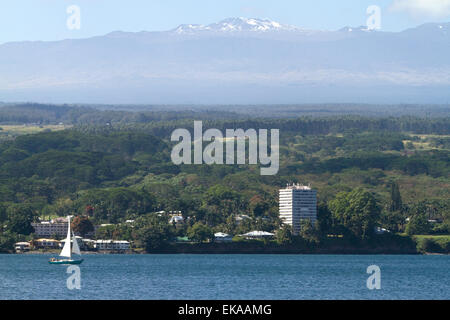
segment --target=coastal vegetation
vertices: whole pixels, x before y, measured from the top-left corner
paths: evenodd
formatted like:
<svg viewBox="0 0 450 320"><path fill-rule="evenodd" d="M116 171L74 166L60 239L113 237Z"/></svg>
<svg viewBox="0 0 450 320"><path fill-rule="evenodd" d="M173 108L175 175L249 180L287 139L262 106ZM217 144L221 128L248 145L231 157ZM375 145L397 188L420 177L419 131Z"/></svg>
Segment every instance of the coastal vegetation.
<svg viewBox="0 0 450 320"><path fill-rule="evenodd" d="M404 115L397 117L366 117L359 115L310 116L279 118L257 118L228 111L213 113L206 111L135 111L101 110L90 107L26 105L17 107L0 108L0 120L7 125L61 126L50 130L17 131L0 142L0 251L11 251L15 242L33 239L31 223L39 218L76 215L76 229L79 234L87 234L94 225L109 224L98 229L96 237L132 241L134 245L149 252L199 250L250 250L263 246L266 250L298 252L358 252L362 251L391 252L449 252L450 204L450 120L449 116L417 117ZM177 128L192 129L194 120L204 120L204 128L230 129L237 128L280 128L280 170L277 176L261 176L257 165L174 165L170 159L170 133ZM300 235L296 236L278 218L278 189L292 182L310 183L318 192L318 220L316 224L304 223ZM236 236L230 244L214 243L214 233L222 232L237 236L253 230L272 232L276 235L272 240L249 240ZM169 223L171 212L181 212L184 223ZM176 243L177 238L189 238L190 243ZM377 228L387 230L384 234L376 234Z"/></svg>

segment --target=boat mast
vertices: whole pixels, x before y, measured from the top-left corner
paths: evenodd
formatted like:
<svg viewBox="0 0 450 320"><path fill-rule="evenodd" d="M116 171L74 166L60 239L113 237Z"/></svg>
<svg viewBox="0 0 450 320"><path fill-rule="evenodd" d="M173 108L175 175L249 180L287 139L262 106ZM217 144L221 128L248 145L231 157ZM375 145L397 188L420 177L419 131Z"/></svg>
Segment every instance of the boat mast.
<svg viewBox="0 0 450 320"><path fill-rule="evenodd" d="M68 218L68 229L66 242L67 240L69 244L69 258L70 260L72 255L71 244L71 227L70 216L66 217Z"/></svg>

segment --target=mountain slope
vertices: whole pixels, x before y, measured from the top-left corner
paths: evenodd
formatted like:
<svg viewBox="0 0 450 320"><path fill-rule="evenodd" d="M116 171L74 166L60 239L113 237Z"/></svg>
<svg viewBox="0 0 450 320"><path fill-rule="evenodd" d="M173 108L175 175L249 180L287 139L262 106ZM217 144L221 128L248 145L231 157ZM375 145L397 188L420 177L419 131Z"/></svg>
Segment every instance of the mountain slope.
<svg viewBox="0 0 450 320"><path fill-rule="evenodd" d="M450 24L428 24L397 33L368 31L363 28L344 28L338 31L313 31L260 19L230 18L211 25L183 25L165 32L141 32L137 33L117 32L87 39L50 42L26 42L8 43L0 46L0 101L23 100L59 102L143 103L274 103L332 101L378 102L447 102L449 98L450 70Z"/></svg>

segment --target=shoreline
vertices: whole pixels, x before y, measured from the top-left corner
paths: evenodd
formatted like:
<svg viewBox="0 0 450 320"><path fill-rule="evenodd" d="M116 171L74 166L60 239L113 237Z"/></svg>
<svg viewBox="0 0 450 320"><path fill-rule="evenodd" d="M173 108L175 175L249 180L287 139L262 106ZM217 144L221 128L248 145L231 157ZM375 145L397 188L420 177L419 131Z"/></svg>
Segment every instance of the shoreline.
<svg viewBox="0 0 450 320"><path fill-rule="evenodd" d="M117 252L94 252L86 251L81 253L83 256L96 255L156 255L154 254L169 255L174 254L181 255L185 254L200 255L258 255L262 254L267 255L416 255L439 256L443 256L450 255L449 253L421 252L413 252L407 251L403 252L399 251L369 251L359 250L337 251L330 250L310 251L309 252L303 251L273 251L269 250L241 251L216 251L208 250L210 251L188 250L179 251L165 250L156 250L158 251L146 252L145 251L139 252L133 252L135 251L121 253ZM51 254L58 255L59 252L51 251L28 251L26 252L2 252L0 254L27 255L49 255Z"/></svg>
<svg viewBox="0 0 450 320"><path fill-rule="evenodd" d="M418 242L408 238L399 238L394 240L386 238L371 242L351 243L347 241L337 241L335 240L322 243L313 243L301 242L280 244L275 242L265 243L260 241L236 242L175 243L167 244L154 249L136 248L122 251L114 250L110 251L106 250L94 250L82 251L82 255L123 254L316 254L349 255L355 254L366 255L444 255L450 254L449 250L444 246L428 247L427 249ZM47 254L59 255L60 249L35 249L23 252L8 252L18 254Z"/></svg>
<svg viewBox="0 0 450 320"><path fill-rule="evenodd" d="M408 255L425 256L446 256L450 255L449 253L439 253L427 252L423 253L417 252L416 253L406 252L402 253L398 252L397 253L391 252L380 252L376 253L368 252L349 252L345 253L327 252L308 252L310 253L302 252L300 253L286 252L226 252L228 253L222 252L144 252L140 253L136 252L121 253L113 252L105 252L99 253L85 252L87 253L82 252L82 256L97 255L340 255L344 256L349 255L393 255L404 256ZM10 252L12 253L2 252L0 255L4 254L7 255L46 255L53 254L53 252L34 252L18 253Z"/></svg>
<svg viewBox="0 0 450 320"><path fill-rule="evenodd" d="M46 251L38 250L29 250L31 251L21 252L12 252L8 254L28 255L31 254L37 255L40 254L44 255L53 254L57 255L61 252L58 250L59 251L50 250ZM83 255L95 255L114 254L128 254L126 255L141 254L137 252L126 252L122 253L114 252L101 252L85 251L81 251L82 256Z"/></svg>

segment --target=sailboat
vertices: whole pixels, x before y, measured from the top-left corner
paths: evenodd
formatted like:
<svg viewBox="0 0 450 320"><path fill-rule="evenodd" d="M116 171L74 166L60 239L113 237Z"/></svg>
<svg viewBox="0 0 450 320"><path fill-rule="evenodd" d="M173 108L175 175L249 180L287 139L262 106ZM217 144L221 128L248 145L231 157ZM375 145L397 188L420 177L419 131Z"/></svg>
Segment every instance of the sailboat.
<svg viewBox="0 0 450 320"><path fill-rule="evenodd" d="M49 261L50 264L81 264L85 259L72 259L72 253L76 254L81 256L81 254L76 237L75 237L71 231L70 215L68 218L68 228L67 235L64 246L59 256L62 257L61 259L53 258L52 257Z"/></svg>

